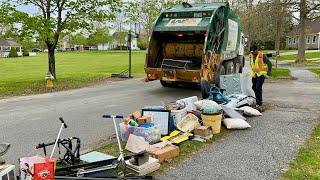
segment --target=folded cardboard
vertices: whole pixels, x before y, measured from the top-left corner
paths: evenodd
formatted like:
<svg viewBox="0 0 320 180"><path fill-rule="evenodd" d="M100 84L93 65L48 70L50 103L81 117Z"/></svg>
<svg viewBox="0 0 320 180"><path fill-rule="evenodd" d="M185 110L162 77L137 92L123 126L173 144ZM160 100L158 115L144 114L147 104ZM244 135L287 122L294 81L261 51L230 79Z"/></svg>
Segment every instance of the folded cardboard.
<svg viewBox="0 0 320 180"><path fill-rule="evenodd" d="M138 111L135 112L130 115L130 117L135 120L136 120L141 117L141 113Z"/></svg>
<svg viewBox="0 0 320 180"><path fill-rule="evenodd" d="M142 176L155 171L159 169L160 167L159 160L154 158L150 157L148 162L144 163L144 164L139 166L135 165L133 165L128 159L126 162L127 167L132 170L138 173L139 176Z"/></svg>
<svg viewBox="0 0 320 180"><path fill-rule="evenodd" d="M145 141L143 137L137 136L133 134L130 134L125 148L127 150L134 153L140 153L144 151L149 147L149 143Z"/></svg>
<svg viewBox="0 0 320 180"><path fill-rule="evenodd" d="M150 115L145 115L143 116L138 118L137 121L140 126L140 124L151 123L151 120L152 116Z"/></svg>
<svg viewBox="0 0 320 180"><path fill-rule="evenodd" d="M200 126L198 127L194 130L194 134L199 136L206 137L212 134L212 131L210 127L206 126Z"/></svg>
<svg viewBox="0 0 320 180"><path fill-rule="evenodd" d="M174 145L169 145L162 148L150 148L147 150L151 156L159 160L159 162L163 162L163 161L171 159L179 155L179 147L178 147Z"/></svg>

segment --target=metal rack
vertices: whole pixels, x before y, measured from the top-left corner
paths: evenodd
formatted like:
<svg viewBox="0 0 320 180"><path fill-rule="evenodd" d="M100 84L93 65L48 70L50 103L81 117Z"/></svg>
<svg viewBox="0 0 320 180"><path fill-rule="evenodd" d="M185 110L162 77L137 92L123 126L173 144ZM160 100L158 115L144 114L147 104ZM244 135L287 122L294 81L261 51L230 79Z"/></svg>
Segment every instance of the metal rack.
<svg viewBox="0 0 320 180"><path fill-rule="evenodd" d="M163 59L163 61L161 67L161 68L166 69L182 69L186 70L187 69L187 65L192 63L193 62L189 60L185 60L169 59Z"/></svg>

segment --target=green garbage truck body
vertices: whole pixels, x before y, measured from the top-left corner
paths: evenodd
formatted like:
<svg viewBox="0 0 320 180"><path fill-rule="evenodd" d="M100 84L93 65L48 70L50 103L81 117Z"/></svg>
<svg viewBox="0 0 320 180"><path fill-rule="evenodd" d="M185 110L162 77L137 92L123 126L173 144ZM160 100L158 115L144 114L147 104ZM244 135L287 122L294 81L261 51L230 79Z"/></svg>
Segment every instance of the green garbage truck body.
<svg viewBox="0 0 320 180"><path fill-rule="evenodd" d="M239 54L244 54L238 51L242 49L242 40L240 22L239 18L234 14L227 3L189 4L185 3L162 11L155 23L152 33L150 37L146 56L145 67L146 81L159 80L163 86L172 86L182 82L199 84L201 81L205 81L219 85L219 76L222 74L231 74L241 70L241 61L238 61Z"/></svg>

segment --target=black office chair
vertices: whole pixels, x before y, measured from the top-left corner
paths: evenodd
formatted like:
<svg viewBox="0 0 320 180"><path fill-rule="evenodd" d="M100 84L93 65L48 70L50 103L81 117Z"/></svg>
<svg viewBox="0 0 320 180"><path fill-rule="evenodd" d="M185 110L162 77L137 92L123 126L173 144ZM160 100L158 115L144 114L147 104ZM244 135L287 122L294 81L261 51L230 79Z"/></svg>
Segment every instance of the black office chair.
<svg viewBox="0 0 320 180"><path fill-rule="evenodd" d="M5 161L6 160L2 159L2 156L6 154L8 151L10 147L10 144L8 143L0 143L0 165L5 163Z"/></svg>

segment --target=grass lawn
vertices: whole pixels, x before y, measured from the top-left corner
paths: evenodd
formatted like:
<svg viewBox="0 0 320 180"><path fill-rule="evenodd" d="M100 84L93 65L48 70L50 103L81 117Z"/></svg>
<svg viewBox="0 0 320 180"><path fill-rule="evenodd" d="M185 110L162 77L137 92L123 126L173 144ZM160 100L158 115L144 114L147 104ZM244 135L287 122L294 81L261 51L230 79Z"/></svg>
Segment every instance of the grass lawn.
<svg viewBox="0 0 320 180"><path fill-rule="evenodd" d="M292 162L289 170L283 173L282 178L283 179L319 179L320 177L320 123L314 130L310 137L305 143L303 147L300 150L295 160Z"/></svg>
<svg viewBox="0 0 320 180"><path fill-rule="evenodd" d="M274 79L279 78L290 78L291 76L291 74L289 69L279 68L273 68L271 72L271 73L270 77Z"/></svg>
<svg viewBox="0 0 320 180"><path fill-rule="evenodd" d="M309 52L311 53L306 53L306 58L309 59L314 59L316 58L320 59L320 52ZM285 56L280 56L279 60L284 60L295 61L297 55L283 55Z"/></svg>
<svg viewBox="0 0 320 180"><path fill-rule="evenodd" d="M56 65L57 81L55 81L55 90L59 90L77 88L85 86L93 82L103 81L113 73L120 73L128 68L128 52L61 52L56 54ZM50 91L45 88L45 76L48 70L48 62L46 53L41 53L34 57L4 58L0 58L0 97L16 95L44 93ZM145 52L133 52L132 57L132 70L133 76L143 76L144 70Z"/></svg>
<svg viewBox="0 0 320 180"><path fill-rule="evenodd" d="M318 75L320 78L320 68L310 68L312 69L307 69L314 73Z"/></svg>

